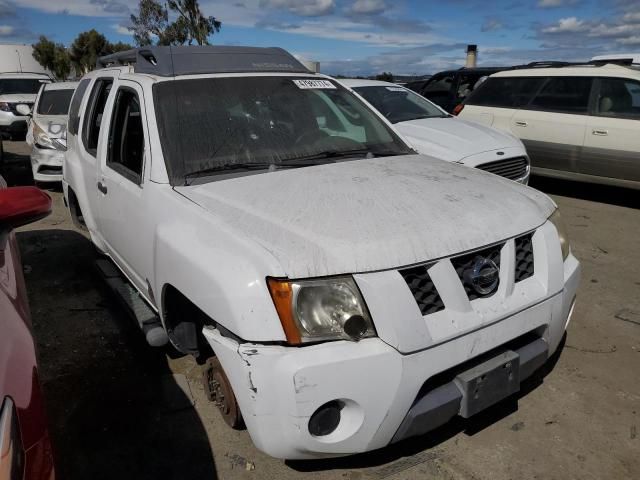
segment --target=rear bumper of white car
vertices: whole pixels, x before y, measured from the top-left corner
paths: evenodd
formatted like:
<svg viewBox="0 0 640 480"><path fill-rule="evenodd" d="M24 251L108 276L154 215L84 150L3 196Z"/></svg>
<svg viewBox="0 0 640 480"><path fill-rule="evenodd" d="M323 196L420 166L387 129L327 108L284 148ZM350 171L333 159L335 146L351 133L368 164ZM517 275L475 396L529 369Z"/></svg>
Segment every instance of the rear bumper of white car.
<svg viewBox="0 0 640 480"><path fill-rule="evenodd" d="M204 333L231 381L250 435L258 448L277 458L300 459L346 455L377 449L399 440L427 432L458 415L467 416L518 390L520 383L544 363L557 349L569 322L578 284L580 265L571 254L564 263L564 286L560 291L521 311L458 337L409 354L402 354L378 337L355 342L338 341L299 348L276 345L240 344L215 329L205 329ZM309 422L316 411L326 405L330 408L339 408L339 422L336 429L324 436L313 436L309 430ZM511 374L511 389L505 392L505 382L498 377Z"/></svg>
<svg viewBox="0 0 640 480"><path fill-rule="evenodd" d="M31 163L34 180L40 182L60 182L62 179L62 172L64 157L64 152L54 149L48 149L40 148L34 145L31 152Z"/></svg>

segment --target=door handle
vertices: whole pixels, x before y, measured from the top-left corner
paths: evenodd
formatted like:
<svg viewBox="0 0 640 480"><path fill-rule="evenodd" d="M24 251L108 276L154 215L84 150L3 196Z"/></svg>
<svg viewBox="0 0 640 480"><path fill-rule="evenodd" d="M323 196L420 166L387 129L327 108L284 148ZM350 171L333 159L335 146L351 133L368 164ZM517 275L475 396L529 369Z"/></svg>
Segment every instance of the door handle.
<svg viewBox="0 0 640 480"><path fill-rule="evenodd" d="M602 136L607 136L608 134L608 130L593 130L592 133L593 135Z"/></svg>
<svg viewBox="0 0 640 480"><path fill-rule="evenodd" d="M102 182L101 181L97 183L97 187L100 192L106 195L108 190L107 191L107 186Z"/></svg>
<svg viewBox="0 0 640 480"><path fill-rule="evenodd" d="M528 125L526 121L515 121L515 125L521 127L526 127Z"/></svg>

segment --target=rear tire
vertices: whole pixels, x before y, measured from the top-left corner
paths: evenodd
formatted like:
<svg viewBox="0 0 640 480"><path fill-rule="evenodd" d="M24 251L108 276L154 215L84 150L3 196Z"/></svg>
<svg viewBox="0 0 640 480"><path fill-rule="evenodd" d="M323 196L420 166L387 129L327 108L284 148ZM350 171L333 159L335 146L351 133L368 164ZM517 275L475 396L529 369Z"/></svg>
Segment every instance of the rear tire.
<svg viewBox="0 0 640 480"><path fill-rule="evenodd" d="M207 360L203 366L203 382L205 391L207 398L215 404L220 412L225 422L233 429L240 429L244 427L242 416L238 403L230 383L217 357L212 357Z"/></svg>

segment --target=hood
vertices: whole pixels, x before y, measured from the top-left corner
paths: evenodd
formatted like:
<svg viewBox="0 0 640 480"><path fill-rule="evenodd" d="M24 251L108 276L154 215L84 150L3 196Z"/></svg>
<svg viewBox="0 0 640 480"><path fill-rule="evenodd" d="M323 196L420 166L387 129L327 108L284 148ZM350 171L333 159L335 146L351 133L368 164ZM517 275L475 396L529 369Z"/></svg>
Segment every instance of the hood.
<svg viewBox="0 0 640 480"><path fill-rule="evenodd" d="M389 269L448 256L510 238L541 225L555 209L554 203L540 192L485 172L419 155L409 155L359 160L257 174L215 181L201 185L174 189L211 213L214 223L220 222L258 244L279 261L283 272L265 272L270 275L284 274L290 278L301 278Z"/></svg>
<svg viewBox="0 0 640 480"><path fill-rule="evenodd" d="M448 118L430 118L401 122L394 125L397 129L419 153L432 156L453 162L464 162L464 158L484 152L513 147L522 147L522 143L514 137L496 129L454 117Z"/></svg>
<svg viewBox="0 0 640 480"><path fill-rule="evenodd" d="M67 121L67 115L44 115L36 114L32 117L32 121L37 124L39 128L46 132L49 138L59 138L66 137Z"/></svg>
<svg viewBox="0 0 640 480"><path fill-rule="evenodd" d="M38 94L0 94L0 101L11 103L26 103L33 104Z"/></svg>

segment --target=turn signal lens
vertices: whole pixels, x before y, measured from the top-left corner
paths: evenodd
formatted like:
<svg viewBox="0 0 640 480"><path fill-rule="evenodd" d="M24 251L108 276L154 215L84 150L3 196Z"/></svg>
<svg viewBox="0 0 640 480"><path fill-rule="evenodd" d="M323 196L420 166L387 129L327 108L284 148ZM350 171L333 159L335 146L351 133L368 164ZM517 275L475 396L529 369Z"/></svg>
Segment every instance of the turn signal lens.
<svg viewBox="0 0 640 480"><path fill-rule="evenodd" d="M457 116L464 108L464 104L457 104L452 113Z"/></svg>
<svg viewBox="0 0 640 480"><path fill-rule="evenodd" d="M567 258L570 252L570 244L566 229L566 228L560 214L560 210L557 208L554 212L549 218L549 220L555 227L557 231L560 243L562 253L563 261Z"/></svg>

